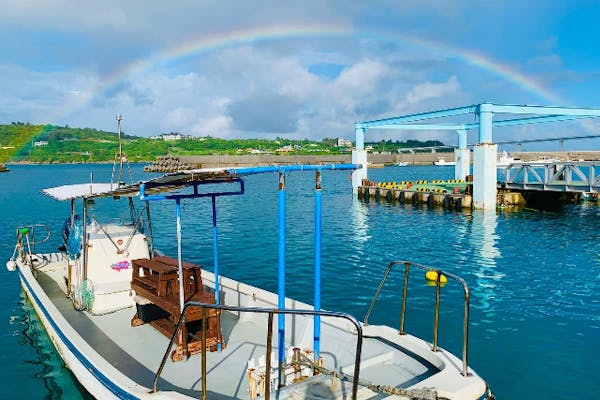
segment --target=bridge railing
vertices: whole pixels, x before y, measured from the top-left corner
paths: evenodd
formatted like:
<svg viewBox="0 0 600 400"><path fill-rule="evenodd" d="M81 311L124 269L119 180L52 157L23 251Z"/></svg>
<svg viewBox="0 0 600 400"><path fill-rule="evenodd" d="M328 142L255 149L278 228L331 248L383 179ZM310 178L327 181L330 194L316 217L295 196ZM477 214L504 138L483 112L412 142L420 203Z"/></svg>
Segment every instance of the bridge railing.
<svg viewBox="0 0 600 400"><path fill-rule="evenodd" d="M600 161L558 161L546 163L529 163L509 164L506 169L504 183L507 188L519 189L552 191L575 192L600 192L600 174L596 174L600 167Z"/></svg>

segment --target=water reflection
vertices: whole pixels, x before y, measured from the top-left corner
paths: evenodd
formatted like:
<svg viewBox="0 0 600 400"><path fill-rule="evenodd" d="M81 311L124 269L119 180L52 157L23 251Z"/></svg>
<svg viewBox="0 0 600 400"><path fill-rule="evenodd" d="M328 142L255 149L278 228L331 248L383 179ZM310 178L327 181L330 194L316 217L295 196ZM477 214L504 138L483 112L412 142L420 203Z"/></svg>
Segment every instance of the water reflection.
<svg viewBox="0 0 600 400"><path fill-rule="evenodd" d="M351 212L351 223L353 235L352 239L358 243L365 243L369 239L367 219L367 209L361 201L357 197L353 197L353 199L350 210Z"/></svg>
<svg viewBox="0 0 600 400"><path fill-rule="evenodd" d="M497 215L495 210L474 211L472 216L473 220L472 229L470 237L473 250L476 255L476 270L474 274L476 278L476 286L473 291L474 303L473 305L485 311L488 315L492 315L495 311L497 302L500 300L496 295L496 291L500 280L505 277L505 274L497 270L498 265L497 260L502 256L498 246L499 237L496 233L497 225Z"/></svg>

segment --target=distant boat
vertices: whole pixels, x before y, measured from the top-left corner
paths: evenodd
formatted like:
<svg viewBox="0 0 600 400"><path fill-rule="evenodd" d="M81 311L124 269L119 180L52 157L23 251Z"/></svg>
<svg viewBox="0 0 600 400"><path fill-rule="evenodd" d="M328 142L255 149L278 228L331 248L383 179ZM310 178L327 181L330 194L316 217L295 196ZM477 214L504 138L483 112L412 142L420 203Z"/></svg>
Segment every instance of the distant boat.
<svg viewBox="0 0 600 400"><path fill-rule="evenodd" d="M0 164L0 172L7 172L10 170L3 165L3 164Z"/></svg>
<svg viewBox="0 0 600 400"><path fill-rule="evenodd" d="M503 151L501 156L499 158L497 163L497 167L500 168L506 168L509 166L507 165L516 164L521 164L522 162L523 161L519 158L515 158L511 156L505 151Z"/></svg>
<svg viewBox="0 0 600 400"><path fill-rule="evenodd" d="M531 164L549 164L561 161L561 160L547 156L543 156L535 160L529 161L524 161L519 158L512 157L505 151L503 151L497 162L497 168L506 168L510 165Z"/></svg>
<svg viewBox="0 0 600 400"><path fill-rule="evenodd" d="M436 161L435 160L434 165L439 166L454 166L456 162L452 161L446 161L445 158L441 157Z"/></svg>
<svg viewBox="0 0 600 400"><path fill-rule="evenodd" d="M394 165L399 166L406 166L409 164L406 162L398 162Z"/></svg>
<svg viewBox="0 0 600 400"><path fill-rule="evenodd" d="M539 164L548 164L561 161L561 160L547 156L543 156L538 159L530 162L528 163Z"/></svg>

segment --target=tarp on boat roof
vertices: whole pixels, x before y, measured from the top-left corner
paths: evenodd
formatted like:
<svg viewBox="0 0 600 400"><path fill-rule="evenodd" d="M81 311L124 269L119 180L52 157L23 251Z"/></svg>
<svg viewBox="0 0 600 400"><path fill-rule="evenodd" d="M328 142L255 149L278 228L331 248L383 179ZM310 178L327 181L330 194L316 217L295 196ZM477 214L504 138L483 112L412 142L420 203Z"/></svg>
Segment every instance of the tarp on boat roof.
<svg viewBox="0 0 600 400"><path fill-rule="evenodd" d="M84 198L97 197L113 191L116 185L109 183L86 183L82 184L76 184L66 185L44 189L41 192L54 199L61 201L79 198Z"/></svg>
<svg viewBox="0 0 600 400"><path fill-rule="evenodd" d="M67 185L44 189L43 193L59 201L70 200L80 198L88 198L122 196L138 196L140 185L144 184L146 194L150 194L178 189L198 183L229 179L247 175L280 171L281 172L320 170L353 170L361 167L356 164L327 164L325 165L296 165L229 168L212 168L185 170L166 174L156 178L145 181L119 187L115 184L107 183L90 183Z"/></svg>
<svg viewBox="0 0 600 400"><path fill-rule="evenodd" d="M64 185L45 189L42 190L42 193L56 200L61 201L83 198L91 198L121 196L133 197L139 195L139 188L142 183L147 184L151 189L146 190L150 193L161 191L175 190L179 188L187 186L193 182L207 182L218 179L223 179L231 176L227 169L203 169L177 172L164 175L160 177L143 182L119 186L113 183L88 183Z"/></svg>
<svg viewBox="0 0 600 400"><path fill-rule="evenodd" d="M151 195L153 189L155 193L157 192L173 190L198 183L208 183L212 180L222 180L232 179L254 174L278 172L287 173L295 171L347 170L353 170L361 168L361 164L326 164L322 165L302 164L296 165L267 166L249 167L219 168L183 170L179 172L166 174L158 178L147 181L139 184L144 184L144 192Z"/></svg>

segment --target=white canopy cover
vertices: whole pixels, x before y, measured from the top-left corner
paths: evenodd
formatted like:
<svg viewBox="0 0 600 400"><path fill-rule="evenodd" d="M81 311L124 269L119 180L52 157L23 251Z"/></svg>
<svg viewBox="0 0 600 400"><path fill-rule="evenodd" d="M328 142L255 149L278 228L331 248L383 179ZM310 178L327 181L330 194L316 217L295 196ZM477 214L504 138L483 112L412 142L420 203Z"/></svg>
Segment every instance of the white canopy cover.
<svg viewBox="0 0 600 400"><path fill-rule="evenodd" d="M72 200L72 199L81 198L95 197L103 195L106 195L116 189L116 185L109 183L84 183L82 184L77 184L65 185L44 189L43 188L42 193L50 197L59 201Z"/></svg>

